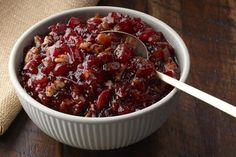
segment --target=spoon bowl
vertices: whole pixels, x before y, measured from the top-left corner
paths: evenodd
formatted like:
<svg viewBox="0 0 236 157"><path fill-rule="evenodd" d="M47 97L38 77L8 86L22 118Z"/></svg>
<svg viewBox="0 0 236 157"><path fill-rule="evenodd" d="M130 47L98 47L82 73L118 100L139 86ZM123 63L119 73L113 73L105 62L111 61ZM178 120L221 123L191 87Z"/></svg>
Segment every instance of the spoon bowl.
<svg viewBox="0 0 236 157"><path fill-rule="evenodd" d="M124 36L128 36L134 39L135 39L136 43L136 50L135 52L137 56L142 56L140 57L148 58L148 50L144 43L137 37L129 33L121 31L113 30L107 30L105 31L100 32L103 33L118 33Z"/></svg>

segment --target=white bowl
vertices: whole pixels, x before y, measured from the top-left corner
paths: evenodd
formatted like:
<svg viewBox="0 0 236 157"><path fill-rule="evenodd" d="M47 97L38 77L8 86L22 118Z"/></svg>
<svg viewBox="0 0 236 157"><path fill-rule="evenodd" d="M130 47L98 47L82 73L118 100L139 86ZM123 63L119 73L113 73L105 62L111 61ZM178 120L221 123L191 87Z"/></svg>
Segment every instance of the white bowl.
<svg viewBox="0 0 236 157"><path fill-rule="evenodd" d="M34 25L25 32L17 41L13 48L10 56L9 67L10 78L20 101L24 109L32 121L45 133L60 142L76 147L85 149L98 150L113 149L123 147L139 141L143 139L158 129L166 120L177 104L175 97L176 98L177 89L173 89L169 94L159 101L152 105L142 110L124 115L112 117L94 118L80 117L62 113L51 109L41 104L28 95L19 82L19 68L21 65L23 58L23 54L24 48L28 46L32 41L34 36L37 34L42 34L47 32L47 27L58 22L65 22L72 16L79 17L83 20L95 15L95 13L106 14L113 11L129 15L135 17L139 17L155 29L162 32L174 48L178 59L181 71L180 81L185 81L188 75L190 64L188 51L184 43L177 33L166 24L159 20L149 15L133 10L116 7L84 7L86 8L81 8L69 10L56 14L45 19Z"/></svg>

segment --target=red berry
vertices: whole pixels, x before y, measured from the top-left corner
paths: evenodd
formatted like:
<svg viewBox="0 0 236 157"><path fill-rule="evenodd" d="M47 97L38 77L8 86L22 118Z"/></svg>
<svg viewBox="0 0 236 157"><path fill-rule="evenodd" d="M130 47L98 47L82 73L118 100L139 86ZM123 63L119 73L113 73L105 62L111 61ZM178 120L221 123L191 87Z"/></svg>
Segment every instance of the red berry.
<svg viewBox="0 0 236 157"><path fill-rule="evenodd" d="M48 80L50 80L45 76L43 77L34 79L33 82L35 85L39 85L44 87L48 84Z"/></svg>
<svg viewBox="0 0 236 157"><path fill-rule="evenodd" d="M84 108L83 104L76 104L72 107L72 111L73 115L80 115L81 113L84 109Z"/></svg>
<svg viewBox="0 0 236 157"><path fill-rule="evenodd" d="M38 95L39 100L40 98L41 103L47 106L49 105L50 99L50 98L45 95L46 94L40 93Z"/></svg>
<svg viewBox="0 0 236 157"><path fill-rule="evenodd" d="M59 23L55 24L57 25L53 25L49 27L49 30L52 32L59 34L64 34L66 30L66 28L67 28L65 24Z"/></svg>
<svg viewBox="0 0 236 157"><path fill-rule="evenodd" d="M148 76L155 72L155 68L153 63L148 60L141 57L135 57L132 61L132 63L136 70L136 75L137 77L141 77L145 78L150 77Z"/></svg>
<svg viewBox="0 0 236 157"><path fill-rule="evenodd" d="M75 17L71 17L69 21L68 22L69 27L72 27L73 28L80 24L80 19Z"/></svg>
<svg viewBox="0 0 236 157"><path fill-rule="evenodd" d="M124 86L119 86L119 85L115 87L115 91L116 95L120 97L121 98L123 98L127 96L129 91L128 86L122 85Z"/></svg>
<svg viewBox="0 0 236 157"><path fill-rule="evenodd" d="M129 48L126 44L121 44L119 45L118 45L114 52L116 56L116 57L119 61L123 63L127 63L129 60L134 54L133 50Z"/></svg>
<svg viewBox="0 0 236 157"><path fill-rule="evenodd" d="M164 54L162 50L157 50L159 51L156 51L151 55L154 59L155 57L156 62L158 60L163 60L164 56Z"/></svg>
<svg viewBox="0 0 236 157"><path fill-rule="evenodd" d="M34 60L30 60L24 67L24 70L27 70L33 74L37 74L38 72L38 67L37 69L38 63L38 62Z"/></svg>
<svg viewBox="0 0 236 157"><path fill-rule="evenodd" d="M134 111L134 107L130 105L120 105L118 108L118 114L121 115L130 113Z"/></svg>
<svg viewBox="0 0 236 157"><path fill-rule="evenodd" d="M101 110L105 105L108 100L109 94L110 93L109 89L106 89L102 91L99 95L97 99L96 106L98 110Z"/></svg>
<svg viewBox="0 0 236 157"><path fill-rule="evenodd" d="M131 86L132 84L133 88L138 89L136 90L143 91L144 93L145 89L145 85L144 80L138 79L139 78L134 78L132 81Z"/></svg>
<svg viewBox="0 0 236 157"><path fill-rule="evenodd" d="M117 24L114 28L115 30L122 31L130 33L133 33L134 30L133 29L132 21L130 20L127 20L123 21Z"/></svg>
<svg viewBox="0 0 236 157"><path fill-rule="evenodd" d="M41 69L42 73L47 74L48 74L54 69L55 65L51 58L48 57L43 60L42 61L44 65L45 66Z"/></svg>
<svg viewBox="0 0 236 157"><path fill-rule="evenodd" d="M152 28L148 28L142 32L139 37L140 39L140 40L144 41L148 41L149 37L155 34L155 32Z"/></svg>
<svg viewBox="0 0 236 157"><path fill-rule="evenodd" d="M104 63L109 62L111 62L113 58L111 53L106 52L102 52L97 55L99 56L97 56L100 61Z"/></svg>
<svg viewBox="0 0 236 157"><path fill-rule="evenodd" d="M67 65L63 64L64 63L59 63L59 65L58 63L54 69L53 74L56 76L63 75L68 72L68 68Z"/></svg>
<svg viewBox="0 0 236 157"><path fill-rule="evenodd" d="M65 40L69 40L69 39L77 36L76 32L71 28L67 28L65 33L63 37Z"/></svg>
<svg viewBox="0 0 236 157"><path fill-rule="evenodd" d="M47 56L52 56L57 57L60 53L61 55L61 53L60 49L55 47L56 46L50 46L52 47L48 47L46 51Z"/></svg>
<svg viewBox="0 0 236 157"><path fill-rule="evenodd" d="M174 75L172 71L168 71L164 72L165 74L171 77L173 77L173 75Z"/></svg>

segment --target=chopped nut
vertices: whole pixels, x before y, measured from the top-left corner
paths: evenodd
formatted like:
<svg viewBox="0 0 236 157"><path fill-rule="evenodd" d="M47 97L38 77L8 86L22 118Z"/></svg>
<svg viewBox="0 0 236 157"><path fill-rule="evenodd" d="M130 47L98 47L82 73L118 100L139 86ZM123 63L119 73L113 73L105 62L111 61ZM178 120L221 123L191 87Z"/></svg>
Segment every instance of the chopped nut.
<svg viewBox="0 0 236 157"><path fill-rule="evenodd" d="M89 112L84 116L87 117L96 117L96 113L91 111L87 111Z"/></svg>
<svg viewBox="0 0 236 157"><path fill-rule="evenodd" d="M109 28L109 24L105 21L104 20L101 24L102 28L104 29L108 29Z"/></svg>
<svg viewBox="0 0 236 157"><path fill-rule="evenodd" d="M59 80L56 80L48 86L46 88L46 96L50 97L55 94L57 90L64 87L65 86L64 82L63 82Z"/></svg>
<svg viewBox="0 0 236 157"><path fill-rule="evenodd" d="M90 23L91 22L95 22L96 24L97 21L101 21L102 17L101 18L100 14L96 13L94 17L92 17L90 18L86 21Z"/></svg>
<svg viewBox="0 0 236 157"><path fill-rule="evenodd" d="M90 46L91 50L93 50L97 53L101 52L102 50L103 52L103 45L95 44L94 44Z"/></svg>
<svg viewBox="0 0 236 157"><path fill-rule="evenodd" d="M104 33L102 33L98 35L95 40L100 44L104 45L108 45L111 41L111 37L108 35Z"/></svg>
<svg viewBox="0 0 236 157"><path fill-rule="evenodd" d="M50 97L56 92L56 88L54 84L50 84L52 85L46 87L46 96Z"/></svg>
<svg viewBox="0 0 236 157"><path fill-rule="evenodd" d="M140 82L139 80L134 78L131 82L131 86L134 86Z"/></svg>
<svg viewBox="0 0 236 157"><path fill-rule="evenodd" d="M71 84L70 88L71 90L72 91L76 93L78 93L80 90L79 86L76 84L78 83L74 84Z"/></svg>
<svg viewBox="0 0 236 157"><path fill-rule="evenodd" d="M68 62L69 59L67 55L63 54L62 55L58 55L57 59L56 57L54 61L57 63L62 62Z"/></svg>
<svg viewBox="0 0 236 157"><path fill-rule="evenodd" d="M96 112L95 107L95 105L93 104L90 105L90 110L94 112Z"/></svg>
<svg viewBox="0 0 236 157"><path fill-rule="evenodd" d="M98 27L99 30L106 30L110 29L110 27L107 21L101 21L103 22L99 24Z"/></svg>
<svg viewBox="0 0 236 157"><path fill-rule="evenodd" d="M32 58L34 54L38 54L39 52L39 48L33 47L27 52L24 62L25 62L25 64L29 62Z"/></svg>
<svg viewBox="0 0 236 157"><path fill-rule="evenodd" d="M93 44L90 42L82 42L79 47L88 51L95 51L93 52L98 53L102 51L103 51L103 45L95 44L97 43Z"/></svg>
<svg viewBox="0 0 236 157"><path fill-rule="evenodd" d="M135 39L135 38L131 36L127 36L125 40L125 43L129 45L128 46L132 48L136 48L137 44L137 39Z"/></svg>
<svg viewBox="0 0 236 157"><path fill-rule="evenodd" d="M91 73L90 71L86 70L83 72L84 79L86 80L90 77Z"/></svg>
<svg viewBox="0 0 236 157"><path fill-rule="evenodd" d="M96 112L95 105L93 104L91 104L89 109L86 115L84 116L87 117L96 117Z"/></svg>
<svg viewBox="0 0 236 157"><path fill-rule="evenodd" d="M38 47L42 44L42 38L40 36L36 35L34 38L34 42L37 48Z"/></svg>
<svg viewBox="0 0 236 157"><path fill-rule="evenodd" d="M82 96L79 96L79 98L83 104L85 101L85 100L84 96L80 95Z"/></svg>
<svg viewBox="0 0 236 157"><path fill-rule="evenodd" d="M95 23L99 21L101 21L101 17L99 16L94 16L96 17L92 17L87 20L88 23Z"/></svg>
<svg viewBox="0 0 236 157"><path fill-rule="evenodd" d="M90 46L93 44L90 42L82 42L79 47L86 50L90 50Z"/></svg>
<svg viewBox="0 0 236 157"><path fill-rule="evenodd" d="M65 85L65 83L59 80L55 80L54 83L54 84L56 88L56 89L63 88Z"/></svg>
<svg viewBox="0 0 236 157"><path fill-rule="evenodd" d="M72 96L74 100L77 104L84 104L86 100L85 99L83 95L75 95L75 94Z"/></svg>
<svg viewBox="0 0 236 157"><path fill-rule="evenodd" d="M85 100L84 96L80 95L76 95L74 98L74 99L76 103L82 105L80 104L84 104L86 100Z"/></svg>
<svg viewBox="0 0 236 157"><path fill-rule="evenodd" d="M109 47L105 49L105 52L111 52L113 50L111 49L113 48Z"/></svg>
<svg viewBox="0 0 236 157"><path fill-rule="evenodd" d="M53 42L52 36L46 36L44 39L43 45L51 45Z"/></svg>
<svg viewBox="0 0 236 157"><path fill-rule="evenodd" d="M85 116L86 117L92 117L92 112L88 111Z"/></svg>

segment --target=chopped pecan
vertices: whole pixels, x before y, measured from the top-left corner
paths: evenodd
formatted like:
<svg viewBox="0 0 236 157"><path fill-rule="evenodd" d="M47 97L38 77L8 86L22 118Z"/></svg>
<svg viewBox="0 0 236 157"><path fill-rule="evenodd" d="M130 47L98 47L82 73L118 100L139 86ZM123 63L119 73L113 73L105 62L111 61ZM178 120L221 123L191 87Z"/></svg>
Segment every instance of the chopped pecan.
<svg viewBox="0 0 236 157"><path fill-rule="evenodd" d="M109 47L105 49L105 52L111 52L113 50L111 49L113 48Z"/></svg>
<svg viewBox="0 0 236 157"><path fill-rule="evenodd" d="M135 39L135 38L131 36L127 36L125 39L125 43L130 47L135 49L137 45L137 39Z"/></svg>
<svg viewBox="0 0 236 157"><path fill-rule="evenodd" d="M104 20L101 24L102 28L107 29L109 29L109 24L105 21Z"/></svg>
<svg viewBox="0 0 236 157"><path fill-rule="evenodd" d="M32 58L34 54L38 54L39 52L39 48L33 47L29 50L28 51L26 55L24 60L25 64L29 62Z"/></svg>
<svg viewBox="0 0 236 157"><path fill-rule="evenodd" d="M76 97L74 98L76 99L74 99L77 104L81 104L80 105L85 103L85 101L86 101L84 96L80 95Z"/></svg>
<svg viewBox="0 0 236 157"><path fill-rule="evenodd" d="M97 41L97 43L104 45L109 45L111 41L111 37L105 33L102 33L98 35L95 40Z"/></svg>
<svg viewBox="0 0 236 157"><path fill-rule="evenodd" d="M91 50L94 50L96 54L97 53L104 51L103 50L103 45L96 44L93 44L90 46Z"/></svg>
<svg viewBox="0 0 236 157"><path fill-rule="evenodd" d="M42 44L42 38L40 36L36 35L34 38L34 42L37 48L38 47Z"/></svg>
<svg viewBox="0 0 236 157"><path fill-rule="evenodd" d="M58 57L56 57L54 61L57 63L64 62L68 62L69 60L68 56L64 54L60 54L62 55L58 55Z"/></svg>
<svg viewBox="0 0 236 157"><path fill-rule="evenodd" d="M93 44L90 42L82 42L79 47L88 51L90 50L90 46Z"/></svg>
<svg viewBox="0 0 236 157"><path fill-rule="evenodd" d="M56 80L48 86L46 88L46 96L50 97L55 94L58 89L59 91L59 89L64 87L65 85L65 83L59 80Z"/></svg>
<svg viewBox="0 0 236 157"><path fill-rule="evenodd" d="M101 30L108 30L110 28L108 23L105 21L102 22L102 23L98 25L98 29Z"/></svg>
<svg viewBox="0 0 236 157"><path fill-rule="evenodd" d="M51 97L53 94L54 96L55 91L56 93L56 88L54 84L52 84L46 87L46 96Z"/></svg>
<svg viewBox="0 0 236 157"><path fill-rule="evenodd" d="M49 45L53 44L53 40L52 36L46 36L44 39L43 45Z"/></svg>
<svg viewBox="0 0 236 157"><path fill-rule="evenodd" d="M65 83L59 80L55 80L54 83L54 84L56 88L56 89L63 88L65 85Z"/></svg>
<svg viewBox="0 0 236 157"><path fill-rule="evenodd" d="M89 109L85 116L86 117L96 117L96 112L95 105L93 104L91 104Z"/></svg>
<svg viewBox="0 0 236 157"><path fill-rule="evenodd" d="M84 70L83 75L85 80L87 80L91 75L92 74L91 71L88 70Z"/></svg>
<svg viewBox="0 0 236 157"><path fill-rule="evenodd" d="M88 51L92 51L96 53L102 52L103 50L103 45L97 44L96 43L92 44L91 42L82 42L79 47Z"/></svg>

